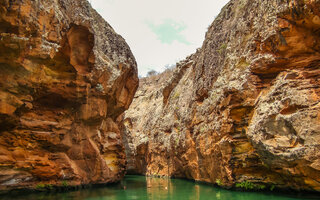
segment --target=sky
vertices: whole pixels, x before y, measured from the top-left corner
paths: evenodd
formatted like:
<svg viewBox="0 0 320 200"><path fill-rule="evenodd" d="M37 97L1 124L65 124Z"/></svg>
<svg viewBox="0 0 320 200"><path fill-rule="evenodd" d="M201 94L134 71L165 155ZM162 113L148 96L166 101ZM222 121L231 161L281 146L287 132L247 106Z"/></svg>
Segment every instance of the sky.
<svg viewBox="0 0 320 200"><path fill-rule="evenodd" d="M119 34L126 40L138 63L138 71L140 76L145 76L148 71L154 70L158 72L162 72L166 66L175 64L175 63L196 51L196 49L201 47L203 41L208 27L219 13L221 9L229 0L137 0L89 0L92 5L113 28Z"/></svg>

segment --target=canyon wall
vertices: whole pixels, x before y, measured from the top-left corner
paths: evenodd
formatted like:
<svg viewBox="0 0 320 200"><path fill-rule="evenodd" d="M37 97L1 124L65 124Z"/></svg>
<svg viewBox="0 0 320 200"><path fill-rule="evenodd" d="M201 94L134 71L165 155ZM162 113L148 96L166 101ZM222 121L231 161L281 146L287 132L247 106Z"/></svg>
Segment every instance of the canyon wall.
<svg viewBox="0 0 320 200"><path fill-rule="evenodd" d="M20 188L41 188L54 185L63 186L106 183L118 181L123 177L125 170L125 154L117 119L130 105L138 85L136 61L124 39L114 32L112 28L91 6L86 0L53 0L49 1L33 0L1 0L0 5L0 190L6 190Z"/></svg>
<svg viewBox="0 0 320 200"><path fill-rule="evenodd" d="M208 29L202 47L194 54L178 64L170 78L163 78L161 74L142 79L137 93L129 110L125 112L124 121L128 162L128 172L140 174L186 178L215 184L225 187L242 187L256 189L289 188L299 190L320 191L320 0L294 0L290 1L276 0L231 0L222 10Z"/></svg>

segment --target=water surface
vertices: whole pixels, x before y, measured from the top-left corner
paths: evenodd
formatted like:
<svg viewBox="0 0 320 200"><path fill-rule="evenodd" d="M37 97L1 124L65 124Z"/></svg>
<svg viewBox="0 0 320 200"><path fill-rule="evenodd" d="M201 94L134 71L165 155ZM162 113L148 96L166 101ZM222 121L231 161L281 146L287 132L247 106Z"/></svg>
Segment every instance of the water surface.
<svg viewBox="0 0 320 200"><path fill-rule="evenodd" d="M14 196L4 196L3 199L10 200L53 200L127 200L136 200L134 199L143 200L197 200L201 199L206 200L212 199L213 200L291 200L314 199L320 199L319 197L308 197L305 195L291 195L272 193L244 192L233 191L217 188L209 185L197 183L190 181L175 179L149 178L142 176L126 176L124 180L119 184L111 185L105 187L85 189L75 191L60 193L37 193Z"/></svg>

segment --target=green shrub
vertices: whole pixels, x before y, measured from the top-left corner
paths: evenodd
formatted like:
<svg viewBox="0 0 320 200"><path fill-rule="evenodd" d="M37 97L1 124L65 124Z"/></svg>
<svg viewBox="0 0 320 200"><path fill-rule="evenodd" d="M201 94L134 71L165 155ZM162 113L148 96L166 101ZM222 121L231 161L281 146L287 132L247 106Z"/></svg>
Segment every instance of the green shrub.
<svg viewBox="0 0 320 200"><path fill-rule="evenodd" d="M273 191L275 189L275 185L273 185L270 187L270 191Z"/></svg>
<svg viewBox="0 0 320 200"><path fill-rule="evenodd" d="M216 179L216 184L219 186L223 185L221 180L220 179Z"/></svg>
<svg viewBox="0 0 320 200"><path fill-rule="evenodd" d="M221 54L226 50L227 46L227 44L226 43L222 43L217 51L220 55Z"/></svg>
<svg viewBox="0 0 320 200"><path fill-rule="evenodd" d="M52 190L53 189L53 185L51 184L46 184L40 183L36 185L36 189L43 189Z"/></svg>
<svg viewBox="0 0 320 200"><path fill-rule="evenodd" d="M41 183L37 184L36 187L37 189L41 189L45 188L45 184Z"/></svg>
<svg viewBox="0 0 320 200"><path fill-rule="evenodd" d="M242 188L248 190L250 189L251 190L255 188L253 183L248 181L244 181L240 183L236 183L236 187L238 188Z"/></svg>
<svg viewBox="0 0 320 200"><path fill-rule="evenodd" d="M265 185L255 184L251 182L247 181L244 181L240 183L236 183L236 187L238 188L242 188L246 190L263 190L267 187Z"/></svg>
<svg viewBox="0 0 320 200"><path fill-rule="evenodd" d="M64 181L62 181L61 185L64 187L68 187L69 184L68 183L65 179Z"/></svg>

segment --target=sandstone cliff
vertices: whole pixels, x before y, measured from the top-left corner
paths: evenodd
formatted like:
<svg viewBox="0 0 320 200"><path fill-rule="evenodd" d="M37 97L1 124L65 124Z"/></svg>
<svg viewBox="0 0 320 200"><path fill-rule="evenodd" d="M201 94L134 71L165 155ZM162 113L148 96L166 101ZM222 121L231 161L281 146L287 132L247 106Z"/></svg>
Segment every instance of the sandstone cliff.
<svg viewBox="0 0 320 200"><path fill-rule="evenodd" d="M72 185L115 182L121 179L124 173L125 163L125 155L119 128L116 120L130 105L138 85L136 62L128 46L122 37L116 34L109 24L102 19L86 0L53 0L49 1L31 0L1 0L0 5L0 180L0 190L31 187L43 187L53 185Z"/></svg>
<svg viewBox="0 0 320 200"><path fill-rule="evenodd" d="M128 143L127 148L130 172L164 176L180 177L213 183L226 187L246 187L256 189L271 188L291 188L297 190L307 190L320 191L320 47L320 0L297 0L291 1L269 0L231 0L223 9L209 28L201 49L178 66L169 80L162 80L160 75L153 81L149 78L143 80L130 108L125 114L124 124L126 128L125 133Z"/></svg>

